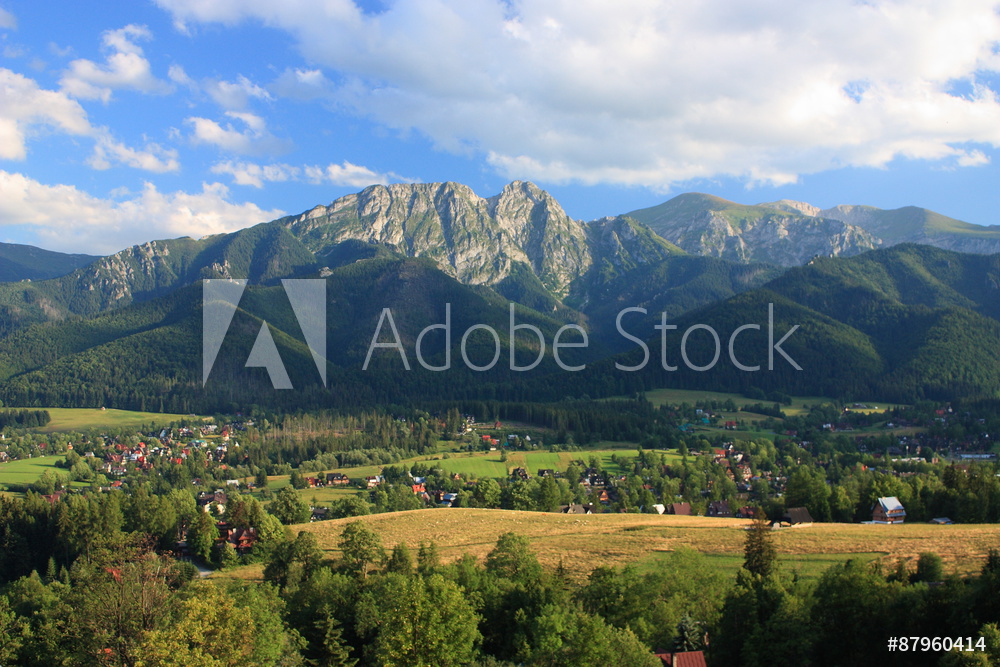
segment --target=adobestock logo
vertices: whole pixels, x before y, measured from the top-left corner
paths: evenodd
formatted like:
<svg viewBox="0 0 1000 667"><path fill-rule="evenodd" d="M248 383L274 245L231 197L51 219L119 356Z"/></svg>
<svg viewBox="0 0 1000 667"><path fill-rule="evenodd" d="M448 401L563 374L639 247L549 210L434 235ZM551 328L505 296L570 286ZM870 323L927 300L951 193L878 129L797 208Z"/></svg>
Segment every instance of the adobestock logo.
<svg viewBox="0 0 1000 667"><path fill-rule="evenodd" d="M514 303L509 303L509 326L507 330L509 350L509 370L520 372L533 370L542 362L547 348L545 336L538 327L525 323L517 324ZM680 336L679 355L685 366L692 371L703 372L712 370L722 358L723 345L719 333L709 324L692 324ZM451 370L451 303L445 303L445 323L428 325L417 335L413 351L420 365L427 370L437 372ZM794 325L775 343L775 327L774 304L768 303L766 327L754 322L735 327L728 339L728 357L734 367L744 372L757 372L762 370L762 364L748 365L740 362L735 350L738 337L748 330L766 331L767 371L775 370L776 352L796 371L802 371L802 367L781 347L800 326ZM493 327L480 323L469 326L461 337L460 353L466 368L478 372L489 371L497 364L503 351L500 334ZM390 308L383 308L369 346L362 370L367 370L374 352L380 349L393 350L399 357L405 370L411 371L409 360ZM568 323L555 332L551 345L552 356L558 367L565 371L573 372L585 370L586 364L569 366L560 358L560 348L587 348L589 344L587 331L579 325ZM624 338L635 344L643 353L643 359L639 364L630 366L615 361L615 368L620 371L635 372L645 369L651 358L647 333L645 338L628 333L623 327L623 317L631 313L648 314L646 308L630 307L619 311L615 321L616 330ZM445 363L437 366L429 364L422 355L421 341L432 330L442 330L445 336ZM492 343L494 355L486 365L475 364L467 354L467 341L479 330L489 335L486 340ZM714 354L708 364L698 365L689 356L689 339L697 331L703 331L710 337ZM661 312L661 323L651 327L661 333L661 366L664 371L678 371L681 366L668 363L668 331L678 331L678 325L667 324L667 312ZM515 354L519 332L526 338L533 338L537 345L537 355L531 364L518 365ZM391 335L391 341L382 340L385 322ZM562 336L571 332L571 341L562 341Z"/></svg>
<svg viewBox="0 0 1000 667"><path fill-rule="evenodd" d="M326 358L326 281L322 279L282 279L282 285L324 385L327 385ZM203 386L205 386L235 314L247 283L246 279L205 279L203 283ZM268 324L264 320L244 367L261 367L266 368L274 389L292 389L292 384L273 339Z"/></svg>

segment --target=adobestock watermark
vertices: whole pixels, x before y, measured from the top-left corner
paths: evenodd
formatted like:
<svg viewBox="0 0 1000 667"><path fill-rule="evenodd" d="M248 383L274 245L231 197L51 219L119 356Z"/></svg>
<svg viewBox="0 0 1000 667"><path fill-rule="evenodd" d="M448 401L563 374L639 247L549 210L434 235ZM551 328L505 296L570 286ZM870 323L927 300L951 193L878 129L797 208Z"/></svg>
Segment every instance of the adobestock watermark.
<svg viewBox="0 0 1000 667"><path fill-rule="evenodd" d="M565 372L577 372L586 369L586 363L570 364L563 358L565 350L588 348L588 332L578 324L567 324L559 328L549 342L538 326L517 321L515 303L509 303L506 352L508 369L515 372L531 371L541 364L549 350L556 365ZM320 279L283 279L281 283L324 386L327 382L326 280ZM203 280L203 387L207 382L247 286L247 280L227 279ZM669 350L668 332L678 332L678 325L668 324L665 311L653 329L660 331L660 367L666 371L678 371L681 363L692 371L707 372L723 360L723 342L717 330L708 324L692 324L681 333L677 350ZM416 337L411 353L420 367L433 372L444 372L453 369L452 305L446 302L444 321L424 327ZM497 330L488 324L472 324L461 334L458 350L464 368L478 372L490 371L499 363L505 347ZM291 389L292 383L275 343L268 324L263 321L244 366L265 368L274 389ZM383 308L374 329L362 369L367 371L375 353L397 355L406 371L412 370L410 355L403 343L390 308ZM642 361L632 365L615 362L616 369L626 372L642 371L652 359L648 341L654 334L644 338L625 328L626 319L634 320L635 315L649 315L645 308L629 307L618 312L615 322L616 332L642 352ZM774 370L777 352L794 370L801 371L801 366L781 347L800 326L794 325L775 341L774 304L769 302L767 313L767 370ZM741 362L736 353L738 336L749 330L761 331L765 325L749 322L736 328L729 335L726 347L728 361L742 372L757 372L763 370L762 364L749 365ZM443 363L433 364L425 357L423 346L426 336L433 332L443 332ZM532 342L531 351L538 350L530 363L517 363L518 341ZM469 357L470 340L478 334L477 352L492 347L492 358L474 360ZM693 362L688 348L699 340L698 352L712 351L711 360L706 363Z"/></svg>
<svg viewBox="0 0 1000 667"><path fill-rule="evenodd" d="M326 281L322 279L282 279L282 284L324 386L327 382L326 350L327 340L326 307ZM205 279L203 285L203 386L205 386L231 324L247 284L246 279ZM276 346L268 324L263 321L244 367L262 367L267 370L273 389L292 389L292 383Z"/></svg>
<svg viewBox="0 0 1000 667"><path fill-rule="evenodd" d="M508 346L508 368L512 371L529 371L537 367L545 357L547 342L543 333L537 326L516 322L515 304L509 303ZM715 367L722 358L722 341L717 331L708 324L695 324L688 327L680 337L679 348L680 359L689 370L705 373ZM451 303L445 305L445 322L425 327L416 337L413 352L419 364L425 369L438 372L450 370L452 366L452 352ZM466 368L479 372L489 371L499 362L503 349L500 337L496 329L486 324L473 324L462 335L459 347L460 355ZM407 372L412 369L390 308L383 308L367 352L363 370L367 370L373 354L378 349L396 350ZM576 372L586 369L586 364L567 365L562 358L560 351L566 348L586 348L589 344L588 334L580 325L568 324L557 330L551 343L552 357L563 371ZM648 316L648 310L638 307L629 307L618 312L615 323L617 332L643 351L643 361L633 366L615 362L617 370L628 372L642 371L651 360L650 347L645 340L625 330L623 323L625 316L634 313ZM795 324L775 343L774 304L769 302L767 323L768 371L775 369L775 351L780 355L797 371L803 370L788 353L781 347L800 326ZM485 331L493 342L494 354L487 364L476 364L468 357L467 346L470 336L480 330ZM445 362L439 365L432 365L423 357L422 342L425 335L436 330L444 331L445 340ZM708 364L698 364L692 361L688 352L689 342L694 334L704 330L714 345L714 354ZM737 357L735 349L738 337L747 330L762 330L762 324L748 323L734 329L728 339L728 360L738 369L745 372L760 372L763 366L743 364ZM661 349L660 364L664 371L677 371L681 367L668 362L668 331L678 331L678 325L667 324L667 314L663 311L660 323L652 327L660 332ZM519 335L532 336L537 344L537 355L529 365L518 364L515 354ZM564 342L561 337L572 331L579 335L579 340ZM391 336L391 341L381 341L385 324Z"/></svg>

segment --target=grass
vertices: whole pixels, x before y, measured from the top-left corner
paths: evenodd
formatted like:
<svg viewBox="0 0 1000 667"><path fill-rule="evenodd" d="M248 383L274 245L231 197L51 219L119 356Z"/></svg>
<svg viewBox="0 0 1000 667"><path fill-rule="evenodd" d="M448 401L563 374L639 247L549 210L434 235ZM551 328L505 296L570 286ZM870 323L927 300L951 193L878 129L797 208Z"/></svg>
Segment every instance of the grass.
<svg viewBox="0 0 1000 667"><path fill-rule="evenodd" d="M479 509L428 509L361 517L379 534L387 548L402 542L415 549L421 541L436 541L445 563L468 552L480 560L493 548L499 535L511 531L528 536L541 563L552 568L561 562L575 577L585 577L595 566L637 563L642 567L654 567L664 554L686 546L711 557L713 563L726 570L738 568L742 560L746 520L699 517L607 514L589 516ZM782 563L808 577L815 577L831 564L855 557L868 561L881 558L890 568L900 558L914 563L921 552L930 551L942 556L947 570L966 574L980 569L989 549L1000 545L1000 525L963 525L941 526L927 524L881 525L845 524L816 524L807 527L782 530L773 535ZM337 542L347 519L293 526L294 531L304 530L315 534L328 557L339 557Z"/></svg>
<svg viewBox="0 0 1000 667"><path fill-rule="evenodd" d="M48 411L52 419L46 426L36 430L43 433L49 433L67 431L78 431L116 427L127 428L135 428L151 424L164 425L190 417L189 415L131 411L112 409L76 408L40 408Z"/></svg>
<svg viewBox="0 0 1000 667"><path fill-rule="evenodd" d="M693 430L692 433L704 432L710 435L723 435L729 440L758 441L763 439L772 440L776 437L776 433L769 431L727 430L720 427L701 427Z"/></svg>
<svg viewBox="0 0 1000 667"><path fill-rule="evenodd" d="M48 456L19 460L0 464L0 486L15 484L30 484L38 480L47 470L51 474L59 474L67 478L69 470L56 467L55 463L61 461L65 458L61 456ZM88 486L87 484L74 482L73 485L83 487Z"/></svg>
<svg viewBox="0 0 1000 667"><path fill-rule="evenodd" d="M301 498L307 502L312 503L313 498L319 506L324 506L347 497L357 495L360 491L355 487L318 487L316 488L308 488L297 491ZM271 486L269 483L270 488L277 490L280 486Z"/></svg>
<svg viewBox="0 0 1000 667"><path fill-rule="evenodd" d="M645 392L646 399L655 405L678 405L682 403L693 405L700 401L721 401L732 400L737 407L757 404L772 405L773 401L758 399L750 399L740 394L734 393L663 388ZM808 413L808 406L834 402L829 397L792 397L791 405L780 405L781 409L787 416L799 416ZM879 408L879 412L898 407L907 407L901 404L886 403L879 401L858 401L870 405L875 405ZM855 410L868 413L876 411L868 408ZM855 402L850 400L849 405Z"/></svg>
<svg viewBox="0 0 1000 667"><path fill-rule="evenodd" d="M604 470L613 473L626 473L619 465L611 460L613 456L636 457L639 450L632 448L619 449L615 448L569 452L521 451L509 452L507 462L501 461L501 452L450 453L447 459L441 454L412 457L390 465L410 467L416 463L432 467L436 466L450 473L465 474L474 479L489 477L502 478L507 476L509 470L518 467L526 467L531 475L536 475L539 469L549 468L564 472L572 461L581 460L587 463L592 456L599 459ZM309 502L314 496L321 505L359 492L355 484L347 487L306 488L299 491L300 496ZM356 480L380 474L382 466L360 466L313 473L308 471L305 476L324 476L329 472L341 472ZM290 476L269 476L268 487L274 493L289 484ZM668 461L678 461L682 458L674 450L652 450L658 453L666 453ZM606 446L627 444L605 442L600 444Z"/></svg>
<svg viewBox="0 0 1000 667"><path fill-rule="evenodd" d="M797 575L802 581L816 581L830 566L842 564L852 559L868 563L882 558L884 554L876 552L858 552L852 553L802 554L782 554L778 556L779 571ZM743 564L743 554L703 554L714 568L729 573L735 573ZM641 559L638 563L639 572L648 572L663 566L667 562L668 552L656 552Z"/></svg>

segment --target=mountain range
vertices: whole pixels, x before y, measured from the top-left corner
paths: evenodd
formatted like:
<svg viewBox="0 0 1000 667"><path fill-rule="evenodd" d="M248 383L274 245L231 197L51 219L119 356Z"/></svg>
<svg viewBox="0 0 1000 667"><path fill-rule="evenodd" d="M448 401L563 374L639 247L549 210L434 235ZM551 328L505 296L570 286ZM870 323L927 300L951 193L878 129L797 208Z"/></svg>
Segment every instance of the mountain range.
<svg viewBox="0 0 1000 667"><path fill-rule="evenodd" d="M50 253L38 262L22 259L45 251L19 246L0 246L0 396L9 405L108 405L177 410L236 408L248 404L379 403L450 398L533 400L618 394L665 386L904 400L997 394L1000 389L1000 254L1000 227L978 227L913 207L888 211L850 205L823 210L790 200L747 207L702 194L683 194L659 206L585 223L570 218L553 197L529 182L513 182L492 198L481 198L465 185L451 183L374 186L303 213L212 237L151 241L103 258ZM369 371L361 371L382 309L391 308L404 350L412 351L422 328L445 321L445 303L450 304L452 359L466 346L472 358L489 360L494 343L480 335L459 343L463 332L477 323L495 328L506 360L510 302L517 303L517 322L536 326L550 346L533 373L517 373L502 363L486 374L460 367L446 376L422 370L402 374L396 352L379 352ZM724 363L708 372L658 370L659 340L653 327L665 316L682 328L708 323L724 336L743 323L767 324L768 304L773 305L777 325L800 328L784 347L808 372L783 365L769 373L748 373ZM207 387L200 386L201 278L247 278L249 284ZM324 390L280 282L284 278L322 278L327 280L328 376L339 391ZM264 320L299 390L273 393L263 369L243 367ZM558 370L550 343L565 324L577 325L588 333L587 347L562 353L588 370L569 376ZM621 372L613 364L636 365L637 346L618 331L617 313L631 306L627 327L640 339L649 339L654 362L641 372ZM738 349L746 364L768 361L765 328L742 333ZM533 335L522 333L512 342L519 364L529 363L539 352ZM439 365L446 360L446 338L433 332L424 339L424 350ZM713 352L706 336L691 337L691 357L710 360Z"/></svg>

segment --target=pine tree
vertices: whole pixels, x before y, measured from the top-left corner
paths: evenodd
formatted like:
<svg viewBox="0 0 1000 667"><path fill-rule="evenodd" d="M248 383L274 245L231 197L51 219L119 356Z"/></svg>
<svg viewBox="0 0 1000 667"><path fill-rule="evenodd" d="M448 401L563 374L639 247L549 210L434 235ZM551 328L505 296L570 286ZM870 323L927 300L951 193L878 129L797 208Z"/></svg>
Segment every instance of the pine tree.
<svg viewBox="0 0 1000 667"><path fill-rule="evenodd" d="M341 624L328 605L323 607L320 617L316 620L314 625L322 637L318 658L310 660L308 664L318 667L352 667L358 662L350 657L350 648L344 643Z"/></svg>
<svg viewBox="0 0 1000 667"><path fill-rule="evenodd" d="M677 629L677 635L673 643L673 650L681 652L696 651L704 649L704 643L705 631L700 622L694 619L690 615L685 615L678 624Z"/></svg>
<svg viewBox="0 0 1000 667"><path fill-rule="evenodd" d="M410 550L404 542L399 542L393 549L386 565L386 572L394 572L408 576L412 574L413 570L413 562Z"/></svg>
<svg viewBox="0 0 1000 667"><path fill-rule="evenodd" d="M767 519L762 510L758 508L755 513L755 517L746 532L744 569L763 578L768 578L773 574L776 566L777 553L773 541L773 536Z"/></svg>
<svg viewBox="0 0 1000 667"><path fill-rule="evenodd" d="M436 542L432 541L428 544L421 542L419 546L417 560L419 574L427 576L433 573L440 563L438 548Z"/></svg>

